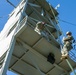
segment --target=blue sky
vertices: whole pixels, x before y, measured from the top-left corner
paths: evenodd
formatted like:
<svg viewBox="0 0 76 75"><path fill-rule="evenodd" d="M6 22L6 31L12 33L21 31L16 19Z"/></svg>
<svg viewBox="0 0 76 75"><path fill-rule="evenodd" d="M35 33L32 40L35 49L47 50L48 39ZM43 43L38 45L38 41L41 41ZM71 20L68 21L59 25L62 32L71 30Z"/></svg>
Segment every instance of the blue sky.
<svg viewBox="0 0 76 75"><path fill-rule="evenodd" d="M57 10L59 13L59 18L63 20L71 23L76 24L76 0L47 0L51 3L50 4L54 5L52 6L55 7L59 4L60 4L60 6ZM0 32L2 30L7 20L8 20L8 16L14 8L9 4L5 1L7 0L0 0ZM67 32L65 31L71 31L75 39L76 39L76 25L72 25L61 21L59 21L60 26L64 34ZM19 4L17 3L21 0L9 0L16 5L17 4ZM7 75L16 75L14 74L10 72L9 71ZM72 73L71 75L73 75Z"/></svg>

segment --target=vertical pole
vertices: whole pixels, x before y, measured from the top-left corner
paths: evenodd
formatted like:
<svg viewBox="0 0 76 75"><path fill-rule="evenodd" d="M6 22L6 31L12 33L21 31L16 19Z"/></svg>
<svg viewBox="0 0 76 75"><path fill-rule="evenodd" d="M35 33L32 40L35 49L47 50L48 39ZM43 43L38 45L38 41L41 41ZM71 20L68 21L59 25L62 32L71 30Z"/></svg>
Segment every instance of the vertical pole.
<svg viewBox="0 0 76 75"><path fill-rule="evenodd" d="M13 41L12 39L11 44L9 50L8 50L4 61L2 66L0 75L6 75L7 70L9 65L12 54L14 48L15 42L16 40L13 38L12 37Z"/></svg>
<svg viewBox="0 0 76 75"><path fill-rule="evenodd" d="M63 31L61 29L55 16L55 14L50 4L49 3L50 7L50 8L54 17L55 20L61 32ZM59 36L59 32L58 28L54 26L57 30L58 40L58 41L60 45L61 51L62 49L62 44L61 40ZM63 33L62 32L62 34L63 34Z"/></svg>
<svg viewBox="0 0 76 75"><path fill-rule="evenodd" d="M73 73L74 71L74 75L76 75L76 74L72 66L68 60L67 58L66 61L70 68Z"/></svg>

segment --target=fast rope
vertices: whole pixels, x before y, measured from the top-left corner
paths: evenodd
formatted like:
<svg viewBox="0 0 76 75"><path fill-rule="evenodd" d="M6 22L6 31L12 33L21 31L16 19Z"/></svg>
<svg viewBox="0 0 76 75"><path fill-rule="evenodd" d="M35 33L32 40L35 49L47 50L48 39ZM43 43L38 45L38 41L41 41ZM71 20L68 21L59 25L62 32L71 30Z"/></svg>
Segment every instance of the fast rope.
<svg viewBox="0 0 76 75"><path fill-rule="evenodd" d="M50 8L53 14L54 18L56 21L56 22L58 25L60 29L61 31L61 29L56 18L53 10L50 4L49 3L50 7ZM76 75L76 74L72 66L68 60L67 58L66 61L72 71L73 73L74 71L74 75ZM60 45L61 49L62 51L62 45ZM62 35L64 35L63 32Z"/></svg>

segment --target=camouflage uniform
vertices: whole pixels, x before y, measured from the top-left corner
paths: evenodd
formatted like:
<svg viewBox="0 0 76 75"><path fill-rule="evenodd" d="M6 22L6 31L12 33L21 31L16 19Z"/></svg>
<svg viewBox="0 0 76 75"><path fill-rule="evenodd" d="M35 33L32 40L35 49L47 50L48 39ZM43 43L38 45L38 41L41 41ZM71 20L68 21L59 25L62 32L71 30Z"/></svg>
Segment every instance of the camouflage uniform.
<svg viewBox="0 0 76 75"><path fill-rule="evenodd" d="M46 22L38 22L36 25L35 31L39 34L43 36L44 37L49 41L49 35L45 30L45 25L44 27L45 23Z"/></svg>
<svg viewBox="0 0 76 75"><path fill-rule="evenodd" d="M39 34L41 35L41 33L44 29L44 24L41 23L43 22L38 22L36 25L35 31Z"/></svg>
<svg viewBox="0 0 76 75"><path fill-rule="evenodd" d="M72 41L74 40L73 36L69 35L67 37L63 39L64 44L63 48L61 52L62 53L62 57L67 57L68 56L68 52L73 48L72 45Z"/></svg>

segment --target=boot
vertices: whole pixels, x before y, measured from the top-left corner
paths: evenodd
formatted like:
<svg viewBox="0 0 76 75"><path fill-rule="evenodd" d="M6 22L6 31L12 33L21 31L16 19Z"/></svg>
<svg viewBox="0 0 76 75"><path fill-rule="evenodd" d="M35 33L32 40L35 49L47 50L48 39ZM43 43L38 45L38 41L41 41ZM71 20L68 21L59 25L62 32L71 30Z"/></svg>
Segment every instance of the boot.
<svg viewBox="0 0 76 75"><path fill-rule="evenodd" d="M67 56L63 56L62 55L61 60L67 59L69 57Z"/></svg>

